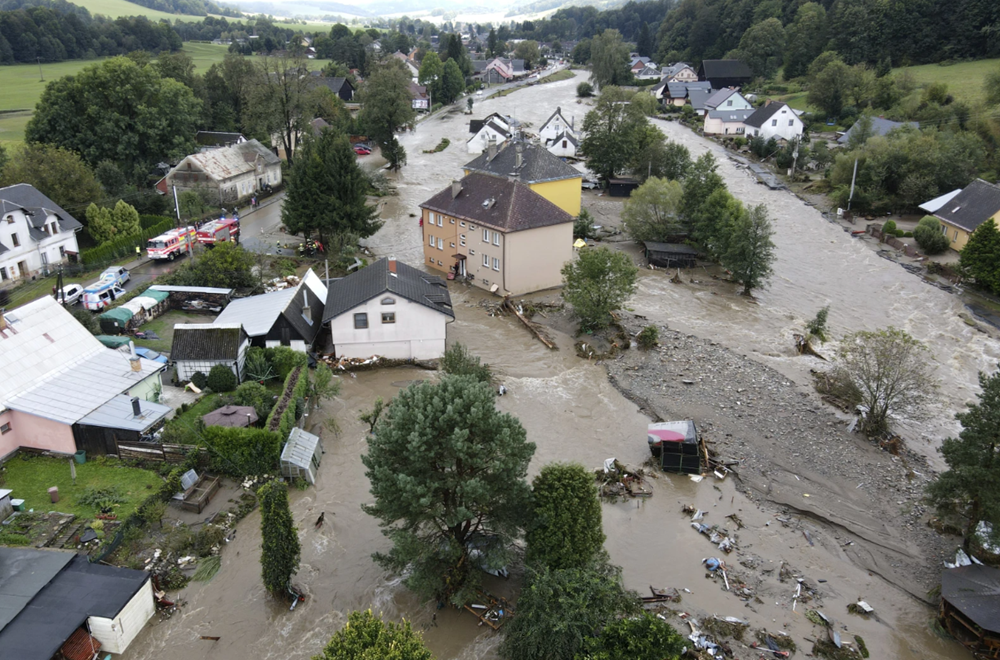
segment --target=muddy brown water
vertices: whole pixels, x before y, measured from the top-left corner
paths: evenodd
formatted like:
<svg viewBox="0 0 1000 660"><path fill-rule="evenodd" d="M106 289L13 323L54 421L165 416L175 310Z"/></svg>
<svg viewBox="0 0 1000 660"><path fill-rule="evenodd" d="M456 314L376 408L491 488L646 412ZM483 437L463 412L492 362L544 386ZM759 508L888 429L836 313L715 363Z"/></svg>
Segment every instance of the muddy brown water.
<svg viewBox="0 0 1000 660"><path fill-rule="evenodd" d="M361 461L366 427L356 418L378 395L387 399L413 381L435 378L433 372L403 368L344 376L342 395L315 414L308 424L321 431L326 451L315 488L291 491L291 506L302 543L302 564L296 582L306 587L309 597L292 612L268 599L260 582L258 513L239 523L237 537L224 549L221 571L207 584L193 583L178 595L185 603L171 618L149 624L123 657L129 660L303 660L317 653L353 610L370 608L390 618L411 620L439 659L495 659L499 636L478 626L470 614L419 603L403 586L372 563L370 553L388 546L377 525L359 509L371 497ZM729 162L721 150L676 124L656 122L669 137L688 146L695 156L709 148L718 154L721 173L734 194L746 203L766 203L775 221L778 260L770 287L758 295L758 305L733 295L734 288L693 272L700 284L671 285L665 273L644 271L632 309L657 321L716 341L771 365L802 385L813 362L791 355L791 336L819 307L830 303L833 334L896 324L929 343L942 388L931 423L906 428L914 441L930 454L941 438L956 429L949 417L974 395L976 370L993 368L1000 353L998 342L964 324L958 317L962 303L879 257L786 192L766 190ZM717 484L664 475L654 481L651 499L603 505L606 546L629 587L646 594L650 586L688 589L677 608L697 616L716 614L746 618L756 627L788 631L805 653L819 630L792 608L793 582L778 582L777 569L783 560L810 580L824 579L822 610L866 640L874 658L967 659L964 649L930 632L931 609L850 563L833 532L813 526L813 546L798 531L775 522L775 512L747 500L731 479ZM575 461L596 469L610 455L633 465L646 459L645 430L648 420L609 383L602 367L574 357L571 336L554 331L560 350L550 352L510 318L490 318L478 304L482 294L453 286L457 321L449 327L449 340L463 342L496 368L509 390L497 406L518 416L538 448L530 469L534 475L547 461ZM414 264L423 262L417 206L461 174L460 166L472 158L465 148L469 116L455 112L432 118L402 138L410 162L395 178L400 196L380 200L386 225L367 242L378 255L392 255ZM686 502L708 511L708 522L723 524L727 514L737 513L748 527L738 532L741 548L777 568L757 588L762 603L746 605L706 576L700 560L718 553L679 511ZM559 104L580 123L587 108L573 98L578 79L528 88L502 99L476 102L474 118L501 110L538 127ZM864 620L846 613L846 604L860 597L875 606L879 619ZM513 594L516 578L489 584L499 594ZM422 154L446 135L453 143L443 153ZM331 432L323 421L336 418L340 433ZM317 516L326 511L324 527L312 529ZM200 640L202 635L222 637L218 642ZM747 650L737 647L738 657L750 657ZM686 634L684 622L672 621Z"/></svg>

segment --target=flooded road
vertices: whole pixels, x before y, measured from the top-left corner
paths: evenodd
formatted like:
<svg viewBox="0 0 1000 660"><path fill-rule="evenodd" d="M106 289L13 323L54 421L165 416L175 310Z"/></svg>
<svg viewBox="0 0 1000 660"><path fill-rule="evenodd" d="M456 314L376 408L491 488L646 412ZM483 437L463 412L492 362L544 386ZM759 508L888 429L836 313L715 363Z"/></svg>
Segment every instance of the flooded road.
<svg viewBox="0 0 1000 660"><path fill-rule="evenodd" d="M401 367L344 377L342 395L314 414L307 425L322 435L326 451L316 487L290 491L292 510L302 544L302 565L295 582L307 588L309 598L292 612L270 601L260 584L259 515L255 512L239 524L236 539L223 550L221 571L207 584L193 583L178 595L185 603L172 618L148 626L131 646L125 660L305 660L318 653L352 610L371 608L389 618L411 620L439 660L492 660L500 637L478 626L470 614L419 603L371 560L371 552L389 547L375 521L360 511L371 495L360 457L365 450L365 427L356 416L379 396L388 399L411 381L436 378L433 372ZM929 630L932 610L854 564L845 556L838 534L815 526L812 546L798 531L776 523L773 510L749 500L732 478L716 485L664 474L654 481L652 499L603 505L606 547L629 587L646 594L649 586L687 588L679 608L698 616L716 614L750 619L754 627L789 631L806 654L817 629L792 607L793 582L778 579L783 562L811 580L823 580L823 610L864 637L875 658L953 660L969 657L957 644L939 639ZM976 369L992 369L1000 352L999 343L965 325L956 315L963 309L957 298L939 291L879 257L786 192L768 191L729 163L719 149L676 124L656 122L669 137L688 146L695 157L706 149L718 150L720 170L732 192L747 204L767 203L775 223L778 261L770 288L758 294L758 305L734 295L735 287L693 273L699 284L672 285L663 272L642 271L639 292L629 307L660 323L713 340L774 367L807 389L809 361L792 356L791 335L822 306L830 303L833 334L896 324L930 344L943 387L934 422L910 431L919 435L928 450L954 427L949 417L973 396ZM484 293L452 285L456 322L449 326L449 341L460 341L492 365L509 390L497 406L519 418L537 447L530 474L552 461L576 461L591 469L611 456L633 465L646 459L646 417L611 385L602 366L575 357L570 335L553 331L560 350L548 351L511 318L492 318L478 304ZM400 195L380 200L385 226L366 243L379 255L391 255L413 264L422 262L418 204L461 176L460 166L473 158L465 148L469 116L456 111L430 118L401 139L410 163L394 178ZM754 585L758 599L745 603L706 576L700 560L717 552L679 511L688 502L708 512L711 524L724 524L728 514L737 513L747 527L736 533L744 552L726 558L733 563L754 560L775 568ZM581 123L585 108L575 102L576 79L523 89L508 97L476 102L474 118L501 110L537 127L560 105ZM845 614L845 605L861 596L875 607L878 619L865 620ZM489 584L497 594L510 594L516 585L516 578ZM423 155L445 136L452 145L440 153ZM326 511L324 527L314 531L313 522ZM676 413L694 418L702 413L694 408ZM200 636L220 636L219 642L201 641ZM686 634L683 622L671 621Z"/></svg>

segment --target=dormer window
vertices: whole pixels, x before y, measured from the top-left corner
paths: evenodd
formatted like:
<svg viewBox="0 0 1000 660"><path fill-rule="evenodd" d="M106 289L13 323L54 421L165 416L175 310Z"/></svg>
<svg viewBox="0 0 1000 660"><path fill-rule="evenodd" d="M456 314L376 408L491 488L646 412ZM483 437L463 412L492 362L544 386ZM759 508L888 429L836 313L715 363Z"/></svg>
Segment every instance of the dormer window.
<svg viewBox="0 0 1000 660"><path fill-rule="evenodd" d="M395 302L394 298L390 297L385 297L379 302L383 305L393 305L396 303Z"/></svg>

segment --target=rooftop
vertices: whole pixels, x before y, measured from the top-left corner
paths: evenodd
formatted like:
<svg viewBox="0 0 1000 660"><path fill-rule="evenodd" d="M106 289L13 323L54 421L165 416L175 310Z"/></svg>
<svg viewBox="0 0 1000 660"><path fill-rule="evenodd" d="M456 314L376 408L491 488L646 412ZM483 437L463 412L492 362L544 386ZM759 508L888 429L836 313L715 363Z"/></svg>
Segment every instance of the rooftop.
<svg viewBox="0 0 1000 660"><path fill-rule="evenodd" d="M460 181L461 189L457 196L453 196L453 186L449 186L423 203L421 207L507 232L512 232L560 224L573 221L573 217L557 206L532 190L526 184L475 172L466 176ZM559 159L546 152L553 159Z"/></svg>
<svg viewBox="0 0 1000 660"><path fill-rule="evenodd" d="M257 140L253 139L244 142L188 156L186 160L194 161L205 173L218 181L223 181L248 172L254 171L258 157L267 165L280 165L281 160Z"/></svg>
<svg viewBox="0 0 1000 660"><path fill-rule="evenodd" d="M743 122L748 126L758 128L762 127L765 123L784 108L791 110L784 102L772 102L767 105L760 107ZM796 118L799 116L792 111L792 116Z"/></svg>
<svg viewBox="0 0 1000 660"><path fill-rule="evenodd" d="M269 331L300 288L297 286L281 290L231 301L214 321L213 325L242 325L248 336L253 337L265 335Z"/></svg>
<svg viewBox="0 0 1000 660"><path fill-rule="evenodd" d="M305 467L309 466L315 453L320 440L318 436L309 433L298 427L294 427L289 435L288 440L283 449L280 458L282 462L289 462L295 465Z"/></svg>
<svg viewBox="0 0 1000 660"><path fill-rule="evenodd" d="M920 125L919 122L897 122L878 117L872 117L870 130L872 136L876 135L883 136L893 130L904 126L919 129ZM859 119L841 136L836 140L840 144L845 144L850 140L850 136L857 127L861 120Z"/></svg>
<svg viewBox="0 0 1000 660"><path fill-rule="evenodd" d="M730 59L722 59L720 60L703 60L701 69L704 78L711 80L714 78L741 78L750 81L753 77L753 73L749 66L740 60Z"/></svg>
<svg viewBox="0 0 1000 660"><path fill-rule="evenodd" d="M32 226L37 229L43 226L48 215L55 215L59 221L60 228L65 231L74 231L82 228L82 224L71 215L46 196L29 184L23 183L0 188L0 214L13 210L22 210L28 212Z"/></svg>
<svg viewBox="0 0 1000 660"><path fill-rule="evenodd" d="M988 219L1000 212L1000 187L977 178L951 200L937 211L936 216L942 220L966 230L972 232Z"/></svg>
<svg viewBox="0 0 1000 660"><path fill-rule="evenodd" d="M430 275L399 261L382 259L341 279L330 282L323 319L324 323L386 292L391 293L454 318L450 296L445 282L436 276Z"/></svg>
<svg viewBox="0 0 1000 660"><path fill-rule="evenodd" d="M170 356L173 361L208 360L238 360L240 347L247 336L240 323L212 323L210 324L175 324Z"/></svg>
<svg viewBox="0 0 1000 660"><path fill-rule="evenodd" d="M166 417L172 411L171 407L141 399L139 401L141 415L135 416L131 399L121 393L79 420L78 424L107 428L134 431L141 434L146 432Z"/></svg>
<svg viewBox="0 0 1000 660"><path fill-rule="evenodd" d="M479 172L497 177L516 176L520 182L531 184L575 178L582 178L582 173L549 152L541 146L530 143L517 142L504 144L491 159L488 150L463 166L467 172ZM521 166L517 167L518 151L520 147Z"/></svg>
<svg viewBox="0 0 1000 660"><path fill-rule="evenodd" d="M995 633L1000 632L1000 570L989 567L974 564L945 570L942 574L941 583L941 597L955 607L976 624L985 629Z"/></svg>

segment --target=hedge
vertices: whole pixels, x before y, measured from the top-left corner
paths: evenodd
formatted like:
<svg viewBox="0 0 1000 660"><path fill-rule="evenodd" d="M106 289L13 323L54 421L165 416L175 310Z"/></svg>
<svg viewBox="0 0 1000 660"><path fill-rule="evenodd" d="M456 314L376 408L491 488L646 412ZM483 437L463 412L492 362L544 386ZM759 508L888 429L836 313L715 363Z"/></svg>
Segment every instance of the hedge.
<svg viewBox="0 0 1000 660"><path fill-rule="evenodd" d="M282 392L277 403L266 420L265 428L269 431L278 433L282 441L286 440L296 422L296 400L305 397L308 385L308 374L305 367L299 366L290 372L285 381Z"/></svg>
<svg viewBox="0 0 1000 660"><path fill-rule="evenodd" d="M138 234L120 237L104 243L97 247L82 251L81 260L85 265L94 266L110 263L122 257L134 255L136 246L144 250L148 240L174 228L174 221L168 218L162 218L162 221L145 228ZM140 223L149 218L154 218L159 216L140 216Z"/></svg>
<svg viewBox="0 0 1000 660"><path fill-rule="evenodd" d="M150 215L140 215L140 226L142 230L145 230L162 224L168 221L173 223L173 219L165 216L155 215Z"/></svg>
<svg viewBox="0 0 1000 660"><path fill-rule="evenodd" d="M214 471L239 479L277 473L279 466L283 439L277 433L255 428L236 428L209 426L204 429L203 436L212 456L210 468Z"/></svg>

